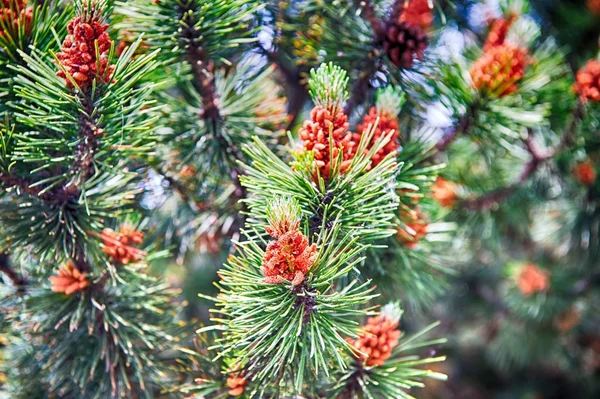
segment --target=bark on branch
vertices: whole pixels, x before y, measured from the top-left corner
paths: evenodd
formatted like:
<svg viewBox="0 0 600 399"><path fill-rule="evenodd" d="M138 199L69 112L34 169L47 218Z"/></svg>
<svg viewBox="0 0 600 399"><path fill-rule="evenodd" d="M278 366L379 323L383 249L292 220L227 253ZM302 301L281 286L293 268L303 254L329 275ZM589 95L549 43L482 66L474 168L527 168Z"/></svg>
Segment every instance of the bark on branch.
<svg viewBox="0 0 600 399"><path fill-rule="evenodd" d="M560 141L555 147L544 150L537 148L533 139L533 129L528 129L528 136L522 141L530 155L530 159L519 176L517 181L507 186L496 189L480 196L469 199L462 202L464 208L468 210L487 210L511 196L518 191L522 184L526 182L540 167L565 149L572 145L575 132L582 116L582 104L578 102L573 112L572 118Z"/></svg>

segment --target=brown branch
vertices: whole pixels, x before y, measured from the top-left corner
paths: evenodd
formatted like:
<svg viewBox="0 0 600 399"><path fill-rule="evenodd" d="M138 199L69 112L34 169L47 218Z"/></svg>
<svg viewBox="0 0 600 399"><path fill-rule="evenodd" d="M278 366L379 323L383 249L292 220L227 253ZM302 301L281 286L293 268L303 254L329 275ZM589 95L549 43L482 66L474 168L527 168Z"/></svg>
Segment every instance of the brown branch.
<svg viewBox="0 0 600 399"><path fill-rule="evenodd" d="M351 90L350 97L345 104L344 111L346 115L350 115L356 106L360 105L365 101L371 79L373 75L379 68L377 64L372 64L368 67L363 69L358 79L355 81ZM372 2L369 0L356 0L355 3L357 8L361 10L364 17L370 24L373 31L374 39L377 43L385 34L384 23L377 18ZM397 3L403 1L401 0L397 0Z"/></svg>
<svg viewBox="0 0 600 399"><path fill-rule="evenodd" d="M31 187L30 183L21 178L13 176L8 176L0 172L0 183L7 188L17 188L21 192L26 193L30 195L35 197L39 196L41 189L40 187Z"/></svg>
<svg viewBox="0 0 600 399"><path fill-rule="evenodd" d="M200 94L203 108L200 116L215 130L220 114L217 104L214 71L214 64L201 44L202 34L196 27L198 21L197 10L189 7L194 7L192 3L188 6L182 2L178 11L181 16L182 27L180 33L180 40L185 48L187 60L192 69L193 78L192 84L198 93Z"/></svg>
<svg viewBox="0 0 600 399"><path fill-rule="evenodd" d="M28 285L28 281L24 277L19 275L10 265L9 255L5 253L0 253L0 272L4 273L12 282L17 289L19 293L23 293L25 291L25 287Z"/></svg>
<svg viewBox="0 0 600 399"><path fill-rule="evenodd" d="M290 130L295 123L308 97L308 91L306 85L301 84L301 70L289 64L281 55L278 50L268 50L259 44L259 50L266 56L268 61L274 64L281 73L285 80L287 88L288 107L287 112L290 118L286 130ZM286 139L287 139L287 136L282 136Z"/></svg>
<svg viewBox="0 0 600 399"><path fill-rule="evenodd" d="M384 28L382 24L377 17L371 0L356 0L355 2L357 7L361 10L364 17L369 22L374 33L376 37L381 37L384 33ZM396 3L402 2L404 0L397 0Z"/></svg>
<svg viewBox="0 0 600 399"><path fill-rule="evenodd" d="M537 148L533 140L533 129L529 128L527 137L522 141L525 147L531 156L530 161L526 164L517 181L505 187L499 188L483 195L462 201L463 207L468 210L488 210L500 202L513 195L520 187L525 182L544 164L565 149L572 145L574 141L574 137L578 124L581 120L583 110L582 105L579 101L575 107L572 118L560 141L555 147L543 151Z"/></svg>
<svg viewBox="0 0 600 399"><path fill-rule="evenodd" d="M463 116L459 119L457 124L454 126L445 130L440 140L435 147L437 152L445 151L456 138L461 135L467 135L473 127L479 108L479 102L475 100L469 107Z"/></svg>
<svg viewBox="0 0 600 399"><path fill-rule="evenodd" d="M79 193L81 187L89 177L95 173L94 166L94 157L99 148L98 136L102 133L102 129L96 122L93 117L94 107L92 100L89 93L82 93L80 99L83 106L83 111L80 115L79 122L79 130L80 142L76 148L76 158L69 170L70 173L74 175L80 173L78 180L74 183L72 188L64 186L63 189L68 191L75 195Z"/></svg>
<svg viewBox="0 0 600 399"><path fill-rule="evenodd" d="M358 80L355 81L351 91L350 96L346 103L344 107L344 111L346 115L351 115L355 107L361 104L365 101L366 97L369 87L371 78L376 68L365 71L362 72Z"/></svg>

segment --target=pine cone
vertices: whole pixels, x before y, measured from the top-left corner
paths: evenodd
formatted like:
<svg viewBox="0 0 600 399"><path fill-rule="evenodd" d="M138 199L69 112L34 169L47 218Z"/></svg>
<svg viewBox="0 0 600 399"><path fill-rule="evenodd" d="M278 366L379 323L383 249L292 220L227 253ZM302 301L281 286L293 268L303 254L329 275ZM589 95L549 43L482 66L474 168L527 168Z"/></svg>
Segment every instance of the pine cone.
<svg viewBox="0 0 600 399"><path fill-rule="evenodd" d="M353 133L353 141L358 144L360 141L362 134L364 134L369 126L374 124L379 117L379 122L374 132L372 139L367 148L367 152L377 140L383 136L387 135L390 131L394 131L390 140L383 148L373 155L372 160L372 165L375 166L379 164L388 154L397 152L400 146L399 137L400 133L397 117L383 113L378 113L376 107L371 107L368 114L363 117L362 123L357 126L357 130L361 133Z"/></svg>
<svg viewBox="0 0 600 399"><path fill-rule="evenodd" d="M525 75L525 68L530 64L530 60L525 49L507 43L502 45L490 48L474 63L470 72L473 82L474 87L483 92L493 97L502 97L516 92L518 88L517 84Z"/></svg>
<svg viewBox="0 0 600 399"><path fill-rule="evenodd" d="M133 228L127 225L123 225L118 233L110 229L104 229L100 236L102 238L104 246L103 250L110 258L119 263L125 265L133 261L137 261L143 258L145 252L132 246L132 244L141 244L143 240L143 233L134 231Z"/></svg>
<svg viewBox="0 0 600 399"><path fill-rule="evenodd" d="M581 101L585 103L589 101L598 102L600 101L600 61L593 59L586 63L586 65L579 70L576 75L576 82L573 87L575 92L579 95Z"/></svg>
<svg viewBox="0 0 600 399"><path fill-rule="evenodd" d="M320 171L321 176L327 180L330 175L332 160L338 158L340 150L342 153L342 158L341 173L345 172L349 166L355 153L356 148L356 144L352 139L352 133L347 130L349 125L347 116L340 110L335 116L329 110L317 105L311 112L311 119L304 122L303 126L299 132L299 136L304 143L304 149L313 152L316 166ZM333 143L333 150L330 152L329 133L332 126L331 136Z"/></svg>
<svg viewBox="0 0 600 399"><path fill-rule="evenodd" d="M398 344L401 333L401 331L397 329L399 321L392 319L381 313L379 316L369 318L366 325L362 327L362 331L356 341L348 340L355 350L355 355L369 366L382 366L391 355L393 348Z"/></svg>
<svg viewBox="0 0 600 399"><path fill-rule="evenodd" d="M391 61L396 67L408 69L412 67L415 56L422 61L424 52L428 44L428 36L419 25L414 25L407 22L390 22L386 25L384 36L382 41L383 49Z"/></svg>
<svg viewBox="0 0 600 399"><path fill-rule="evenodd" d="M536 265L532 263L528 263L523 265L522 269L517 277L517 285L519 289L524 296L530 296L536 293L546 291L550 288L549 273L548 271L540 268Z"/></svg>
<svg viewBox="0 0 600 399"><path fill-rule="evenodd" d="M432 198L436 201L443 207L448 208L452 208L457 200L457 195L456 191L457 185L438 176L435 183L431 186L431 190Z"/></svg>
<svg viewBox="0 0 600 399"><path fill-rule="evenodd" d="M512 15L507 18L499 18L491 21L490 26L490 30L483 48L484 52L489 50L494 47L499 46L504 44L507 35L510 28L516 19L516 15Z"/></svg>
<svg viewBox="0 0 600 399"><path fill-rule="evenodd" d="M59 269L58 276L53 276L49 278L52 285L51 290L54 292L60 292L69 295L83 290L88 287L89 283L87 279L87 274L79 271L70 259L65 265Z"/></svg>
<svg viewBox="0 0 600 399"><path fill-rule="evenodd" d="M308 238L299 231L294 229L287 232L282 235L275 241L270 242L267 247L260 270L265 277L261 282L269 284L278 284L283 282L282 278L292 282L292 285L298 285L304 281L304 277L308 272L314 263L317 255L316 244L309 245Z"/></svg>
<svg viewBox="0 0 600 399"><path fill-rule="evenodd" d="M98 78L106 83L110 82L114 69L114 65L108 66L108 56L112 42L107 34L108 25L101 23L97 17L93 17L89 20L86 20L82 17L76 17L70 21L67 27L69 33L63 43L61 51L56 55L65 70L58 71L57 76L64 78L69 88L73 86L65 71L73 78L81 89L85 89L91 86L93 79ZM96 56L96 44L98 48L99 60ZM100 69L96 70L99 63Z"/></svg>

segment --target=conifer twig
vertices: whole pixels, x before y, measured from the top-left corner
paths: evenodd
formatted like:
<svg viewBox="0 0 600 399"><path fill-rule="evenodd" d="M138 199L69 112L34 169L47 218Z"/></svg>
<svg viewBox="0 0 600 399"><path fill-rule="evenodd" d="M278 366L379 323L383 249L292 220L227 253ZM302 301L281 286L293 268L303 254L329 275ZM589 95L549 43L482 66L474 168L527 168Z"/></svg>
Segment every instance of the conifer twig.
<svg viewBox="0 0 600 399"><path fill-rule="evenodd" d="M25 287L28 283L26 279L22 276L21 276L10 266L9 255L5 253L0 253L0 272L4 273L13 283L17 287L19 292L24 292Z"/></svg>
<svg viewBox="0 0 600 399"><path fill-rule="evenodd" d="M528 135L523 141L525 147L531 156L530 161L526 164L517 181L505 187L499 188L477 197L469 199L463 202L464 208L470 210L489 210L496 204L504 200L514 194L520 187L525 182L545 163L573 143L573 138L578 124L581 120L583 110L581 102L577 102L573 112L573 116L559 143L553 148L543 151L539 150L536 146L533 140L533 129L528 128Z"/></svg>
<svg viewBox="0 0 600 399"><path fill-rule="evenodd" d="M206 121L211 123L214 128L220 115L216 100L216 92L214 78L214 63L208 59L208 55L201 45L202 33L196 28L197 20L197 15L196 10L188 8L185 3L180 3L180 12L183 16L180 34L181 38L187 43L186 52L187 60L192 69L194 77L192 84L201 97L203 107L201 115ZM191 1L190 5L196 4Z"/></svg>
<svg viewBox="0 0 600 399"><path fill-rule="evenodd" d="M456 125L445 130L441 138L438 142L435 147L438 153L446 150L453 141L459 136L468 134L473 127L473 123L477 116L477 111L479 107L478 102L473 102L469 107L467 111L458 121Z"/></svg>
<svg viewBox="0 0 600 399"><path fill-rule="evenodd" d="M308 97L308 92L306 86L300 83L300 70L290 65L281 55L278 50L270 50L259 44L259 50L266 56L268 61L276 65L286 81L287 89L288 108L287 112L290 118L286 130L290 130L293 125L294 125L301 110ZM281 138L286 141L287 135L285 135Z"/></svg>
<svg viewBox="0 0 600 399"><path fill-rule="evenodd" d="M357 0L356 3L358 8L362 10L364 17L370 24L376 37L380 37L383 33L383 28L382 24L377 17L371 0ZM397 0L396 3L399 3L404 0Z"/></svg>
<svg viewBox="0 0 600 399"><path fill-rule="evenodd" d="M366 95L368 91L369 85L370 80L376 68L371 68L361 73L359 79L354 82L350 96L344 107L344 111L346 115L350 115L356 106L364 102Z"/></svg>
<svg viewBox="0 0 600 399"><path fill-rule="evenodd" d="M375 64L370 67L367 67L361 74L359 78L354 82L350 96L344 108L345 115L350 115L356 106L360 104L365 100L371 78L378 68ZM384 28L382 22L377 17L372 2L369 0L357 0L355 3L358 8L362 10L364 18L369 21L373 31L374 38L376 41L384 35Z"/></svg>

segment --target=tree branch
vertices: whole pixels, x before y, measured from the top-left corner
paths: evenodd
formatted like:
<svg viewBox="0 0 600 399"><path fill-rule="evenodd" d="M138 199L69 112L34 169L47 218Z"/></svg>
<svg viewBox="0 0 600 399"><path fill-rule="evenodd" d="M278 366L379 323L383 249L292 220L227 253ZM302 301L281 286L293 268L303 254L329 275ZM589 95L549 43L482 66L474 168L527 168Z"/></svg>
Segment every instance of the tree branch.
<svg viewBox="0 0 600 399"><path fill-rule="evenodd" d="M12 282L16 286L19 293L23 293L28 282L23 276L21 276L10 266L9 255L5 253L0 253L0 272L4 273Z"/></svg>
<svg viewBox="0 0 600 399"><path fill-rule="evenodd" d="M575 106L572 119L564 133L560 141L554 148L548 149L543 151L537 148L533 140L533 129L529 128L527 137L523 141L525 147L531 156L530 161L526 164L517 181L505 187L500 188L474 198L468 199L462 202L464 208L468 210L488 210L500 202L513 195L520 187L525 182L539 169L539 167L568 147L573 144L575 131L581 119L583 110L582 105L579 101Z"/></svg>
<svg viewBox="0 0 600 399"><path fill-rule="evenodd" d="M354 108L364 102L368 91L371 78L375 72L379 69L377 65L372 64L363 69L358 79L355 81L351 90L350 97L346 103L344 109L345 114L349 115L353 112ZM360 9L364 17L370 24L373 31L375 41L378 41L385 33L384 25L377 17L372 2L369 0L355 0L356 7ZM403 0L397 0L397 3Z"/></svg>
<svg viewBox="0 0 600 399"><path fill-rule="evenodd" d="M361 10L363 14L365 19L369 22L374 33L376 37L381 37L384 33L383 25L376 16L373 5L371 0L355 0L356 6ZM402 0L397 0L394 6L395 11L397 3L404 1Z"/></svg>
<svg viewBox="0 0 600 399"><path fill-rule="evenodd" d="M454 126L445 130L442 137L435 147L438 153L439 152L445 151L454 140L459 136L468 134L473 127L473 123L477 117L477 113L479 108L479 102L476 101L470 104L464 115L459 119L457 124Z"/></svg>
<svg viewBox="0 0 600 399"><path fill-rule="evenodd" d="M220 116L219 110L217 105L215 84L214 79L214 63L209 59L208 55L201 44L202 34L195 28L198 21L197 10L193 9L195 3L193 2L188 6L184 3L180 3L179 10L181 17L182 27L180 33L180 39L185 47L187 60L192 69L194 77L192 83L197 92L200 94L203 107L201 117L214 129Z"/></svg>
<svg viewBox="0 0 600 399"><path fill-rule="evenodd" d="M369 70L362 72L358 80L355 81L351 91L349 99L346 102L344 109L345 114L349 116L353 111L355 107L361 104L365 101L368 90L371 77L374 73L374 69L369 69Z"/></svg>
<svg viewBox="0 0 600 399"><path fill-rule="evenodd" d="M278 69L284 77L286 83L287 89L288 107L287 112L290 118L286 130L290 130L295 123L308 97L308 91L306 86L300 83L300 76L301 70L289 64L281 55L278 50L268 50L259 44L258 48L267 58L267 60L277 66Z"/></svg>

